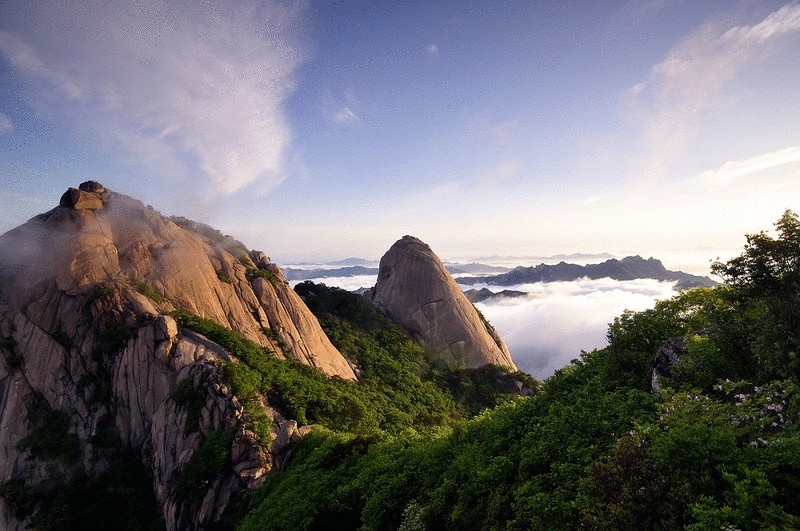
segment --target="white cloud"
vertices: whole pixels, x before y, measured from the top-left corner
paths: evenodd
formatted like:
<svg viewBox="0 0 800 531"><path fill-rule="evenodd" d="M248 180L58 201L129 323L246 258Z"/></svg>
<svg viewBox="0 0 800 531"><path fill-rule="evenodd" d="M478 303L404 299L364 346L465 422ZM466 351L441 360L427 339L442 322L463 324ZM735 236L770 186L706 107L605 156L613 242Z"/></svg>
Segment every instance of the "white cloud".
<svg viewBox="0 0 800 531"><path fill-rule="evenodd" d="M172 4L159 0L130 1L109 3L86 1L64 3L45 2L32 7L26 2L10 2L4 6L8 18L0 35L0 52L29 86L34 102L49 115L106 139L111 138L135 157L146 155L159 171L202 175L215 192L232 193L254 182L275 186L283 180L291 133L283 112L284 101L293 88L293 74L304 56L295 35L299 8L256 2L230 9L204 4Z"/></svg>
<svg viewBox="0 0 800 531"><path fill-rule="evenodd" d="M786 5L771 14L758 24L751 26L738 26L730 29L723 35L723 39L744 42L751 41L762 42L776 35L780 35L788 32L800 29L800 6L795 3Z"/></svg>
<svg viewBox="0 0 800 531"><path fill-rule="evenodd" d="M623 96L623 115L629 122L642 124L644 128L643 140L646 156L641 174L660 177L669 165L682 154L692 136L697 119L704 110L718 103L717 95L739 72L745 65L752 64L768 55L767 42L800 29L800 5L793 3L780 8L756 24L735 27L724 31L711 24L704 26L678 43L662 61L651 68L648 78L629 89Z"/></svg>
<svg viewBox="0 0 800 531"><path fill-rule="evenodd" d="M706 182L715 185L721 185L733 180L762 172L785 165L800 162L800 146L793 146L779 150L745 159L726 162L716 169L703 172L697 178L702 182Z"/></svg>
<svg viewBox="0 0 800 531"><path fill-rule="evenodd" d="M349 123L358 120L358 117L353 110L346 106L338 110L334 115L334 120L338 123Z"/></svg>
<svg viewBox="0 0 800 531"><path fill-rule="evenodd" d="M335 94L332 90L325 90L322 95L322 111L332 121L339 124L345 124L354 122L359 120L359 116L355 110L358 106L359 102L351 88L346 89Z"/></svg>
<svg viewBox="0 0 800 531"><path fill-rule="evenodd" d="M584 279L571 282L542 283L505 287L531 293L529 297L493 299L476 305L505 341L518 367L540 379L548 377L580 355L581 351L604 347L607 343L606 336L608 324L626 309L638 311L653 307L656 300L668 298L674 294L672 284L648 279L621 281L606 279L592 280Z"/></svg>
<svg viewBox="0 0 800 531"><path fill-rule="evenodd" d="M9 118L0 112L0 134L9 132L13 130L13 125Z"/></svg>
<svg viewBox="0 0 800 531"><path fill-rule="evenodd" d="M594 280L585 279L568 282L536 283L502 287L479 284L467 287L477 289L488 287L492 290L508 289L528 292L528 297L492 299L475 304L505 341L518 367L538 378L544 379L579 356L582 351L605 347L608 324L626 309L640 311L653 307L657 300L665 299L674 295L673 284L649 279L618 281L606 278ZM374 286L377 275L363 275L352 277L331 277L312 280L349 290ZM292 286L301 281L292 281Z"/></svg>
<svg viewBox="0 0 800 531"><path fill-rule="evenodd" d="M434 43L431 43L426 46L426 49L428 53L431 57L437 57L439 53L439 48L438 44Z"/></svg>

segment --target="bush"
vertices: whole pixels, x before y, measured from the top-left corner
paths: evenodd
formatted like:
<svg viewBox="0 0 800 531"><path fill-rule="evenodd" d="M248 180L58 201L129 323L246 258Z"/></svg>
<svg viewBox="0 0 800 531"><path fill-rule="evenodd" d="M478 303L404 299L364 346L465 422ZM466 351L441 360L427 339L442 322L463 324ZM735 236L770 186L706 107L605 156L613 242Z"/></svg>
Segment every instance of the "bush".
<svg viewBox="0 0 800 531"><path fill-rule="evenodd" d="M182 499L187 500L195 506L199 506L203 499L212 481L220 475L229 461L231 445L236 434L236 429L218 430L212 433L201 444L181 471L173 487L174 492Z"/></svg>
<svg viewBox="0 0 800 531"><path fill-rule="evenodd" d="M136 288L138 292L146 296L152 300L157 303L163 302L163 296L160 295L153 286L148 283L144 281L136 281Z"/></svg>

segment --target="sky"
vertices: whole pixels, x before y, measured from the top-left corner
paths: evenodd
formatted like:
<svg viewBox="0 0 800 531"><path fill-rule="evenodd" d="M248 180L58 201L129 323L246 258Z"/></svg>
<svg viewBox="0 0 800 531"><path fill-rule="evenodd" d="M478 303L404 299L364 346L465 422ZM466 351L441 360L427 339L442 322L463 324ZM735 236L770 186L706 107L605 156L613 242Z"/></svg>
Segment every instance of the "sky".
<svg viewBox="0 0 800 531"><path fill-rule="evenodd" d="M443 2L280 2L50 1L6 0L0 3L0 218L0 233L56 205L65 189L90 179L138 198L167 215L176 214L206 222L265 252L280 263L351 257L379 258L403 234L415 234L446 260L483 256L539 256L573 252L714 257L741 249L745 234L770 228L787 207L800 212L800 3L785 0Z"/></svg>

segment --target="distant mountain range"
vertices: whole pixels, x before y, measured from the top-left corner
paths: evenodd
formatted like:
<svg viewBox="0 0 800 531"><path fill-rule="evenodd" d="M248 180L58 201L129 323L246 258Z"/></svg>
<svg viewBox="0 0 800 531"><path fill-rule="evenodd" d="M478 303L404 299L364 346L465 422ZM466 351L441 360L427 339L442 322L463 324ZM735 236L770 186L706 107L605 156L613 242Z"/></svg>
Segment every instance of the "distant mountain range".
<svg viewBox="0 0 800 531"><path fill-rule="evenodd" d="M359 265L352 266L330 269L313 269L283 268L284 277L289 281L298 280L306 280L330 277L348 277L364 275L378 275L378 268L374 267L367 267Z"/></svg>
<svg viewBox="0 0 800 531"><path fill-rule="evenodd" d="M553 265L543 263L536 266L519 266L513 269L476 262L464 264L458 263L447 263L446 267L451 274L471 274L477 276L464 276L457 278L457 283L467 286L478 283L486 283L490 285L507 286L537 282L568 281L586 277L593 279L610 278L617 280L629 280L647 278L663 281L674 281L678 289L687 289L699 286L712 286L717 283L708 277L689 274L684 272L667 270L659 259L651 258L645 259L637 255L620 259L612 258L598 264L579 265L562 261ZM327 268L305 269L288 267L283 269L284 277L290 281L309 280L334 277L350 277L366 275L378 275L379 268L360 265L353 265L337 268ZM576 253L568 256L578 259L592 256L606 256L604 255L589 255ZM373 262L356 258L351 258L340 262L359 262L374 264ZM328 265L336 265L335 261Z"/></svg>
<svg viewBox="0 0 800 531"><path fill-rule="evenodd" d="M377 275L380 269L370 266L376 262L355 258L351 258L342 261L332 262L326 265L350 264L344 267L332 268L322 268L308 269L287 267L282 269L286 280L307 280L330 277L350 277L364 275ZM480 274L503 273L511 271L511 268L474 262L465 264L457 263L446 263L446 267L451 274Z"/></svg>
<svg viewBox="0 0 800 531"><path fill-rule="evenodd" d="M470 302L475 303L484 301L490 299L511 298L524 297L529 295L527 292L511 290L503 290L496 293L487 288L483 288L479 290L473 289L464 290L464 294Z"/></svg>
<svg viewBox="0 0 800 531"><path fill-rule="evenodd" d="M457 279L459 284L468 285L483 283L491 285L506 286L537 282L569 281L587 277L591 279L610 278L616 280L628 280L648 278L663 281L675 281L678 289L687 289L700 286L713 286L717 283L708 277L689 274L684 272L667 270L660 261L654 258L645 259L638 255L618 259L612 258L601 263L582 266L563 262L553 265L542 264L531 267L517 267L506 273L491 276L463 277Z"/></svg>
<svg viewBox="0 0 800 531"><path fill-rule="evenodd" d="M467 263L445 262L445 266L451 274L460 274L467 273L474 274L505 273L512 269L508 267L496 266L475 262Z"/></svg>

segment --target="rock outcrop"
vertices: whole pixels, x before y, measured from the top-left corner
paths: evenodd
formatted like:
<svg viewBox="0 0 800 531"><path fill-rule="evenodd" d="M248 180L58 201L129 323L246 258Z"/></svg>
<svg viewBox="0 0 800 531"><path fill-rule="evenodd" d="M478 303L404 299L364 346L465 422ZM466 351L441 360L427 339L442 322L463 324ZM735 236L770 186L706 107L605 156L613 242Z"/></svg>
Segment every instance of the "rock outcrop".
<svg viewBox="0 0 800 531"><path fill-rule="evenodd" d="M285 281L279 268L261 252L253 252L210 229L205 234L195 225L170 221L135 199L106 190L101 184L89 181L63 195L59 206L0 237L0 484L19 479L34 490L63 482L81 473L95 478L109 467L110 452L103 442L112 434L118 444L137 454L152 478L154 493L169 529L205 529L216 524L237 490L259 486L267 472L286 460L287 442L299 436L300 430L265 401L267 418L272 420L273 442L267 446L252 430L252 423L223 376L223 365L234 361L224 348L197 333L182 329L170 315L173 310L187 311L237 331L277 354L313 366L328 375L354 380L353 369L323 333L313 315ZM190 499L176 487L196 452L214 434L224 434L230 452L225 469L199 488L199 496ZM54 429L38 419L64 418L62 439L72 442L58 460L25 440L38 429ZM6 503L0 503L0 524L5 529L21 529L25 522L15 518Z"/></svg>
<svg viewBox="0 0 800 531"><path fill-rule="evenodd" d="M657 352L653 362L653 367L651 375L651 388L654 393L658 393L661 389L661 378L670 376L670 368L678 363L686 350L686 344L683 336L676 336L667 339Z"/></svg>
<svg viewBox="0 0 800 531"><path fill-rule="evenodd" d="M427 244L411 236L405 236L393 245L381 259L376 286L364 294L377 308L402 327L425 348L431 358L442 362L450 368L476 368L490 363L516 370L508 349L494 330L467 299L449 272Z"/></svg>

